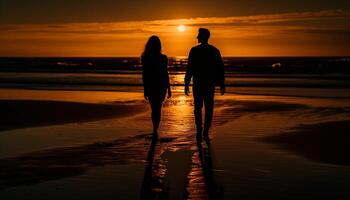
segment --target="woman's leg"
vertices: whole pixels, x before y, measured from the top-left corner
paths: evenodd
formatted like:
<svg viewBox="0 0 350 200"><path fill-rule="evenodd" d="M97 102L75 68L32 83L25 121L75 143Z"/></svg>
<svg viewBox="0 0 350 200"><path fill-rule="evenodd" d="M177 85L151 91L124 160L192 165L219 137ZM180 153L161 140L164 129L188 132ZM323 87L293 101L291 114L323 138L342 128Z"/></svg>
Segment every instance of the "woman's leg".
<svg viewBox="0 0 350 200"><path fill-rule="evenodd" d="M157 100L154 99L150 100L150 101L152 112L151 114L153 126L153 134L158 134L158 130L161 118L161 111L162 101L157 99Z"/></svg>

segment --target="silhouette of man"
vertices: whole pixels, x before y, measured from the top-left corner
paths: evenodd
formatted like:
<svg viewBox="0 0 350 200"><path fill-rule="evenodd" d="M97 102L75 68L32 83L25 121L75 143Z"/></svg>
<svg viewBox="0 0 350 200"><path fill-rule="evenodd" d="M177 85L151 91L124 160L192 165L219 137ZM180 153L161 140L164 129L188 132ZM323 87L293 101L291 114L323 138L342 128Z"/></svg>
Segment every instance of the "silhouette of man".
<svg viewBox="0 0 350 200"><path fill-rule="evenodd" d="M210 36L210 30L203 28L199 28L197 39L200 44L192 48L189 54L187 68L185 78L185 93L188 97L189 93L189 85L193 77L193 85L194 109L195 121L197 129L197 139L202 139L202 133L203 131L203 136L208 138L209 131L211 124L213 114L215 86L220 86L221 94L224 95L225 91L225 83L224 66L220 52L217 48L207 43ZM204 103L205 111L204 130L202 124L202 110L203 104Z"/></svg>

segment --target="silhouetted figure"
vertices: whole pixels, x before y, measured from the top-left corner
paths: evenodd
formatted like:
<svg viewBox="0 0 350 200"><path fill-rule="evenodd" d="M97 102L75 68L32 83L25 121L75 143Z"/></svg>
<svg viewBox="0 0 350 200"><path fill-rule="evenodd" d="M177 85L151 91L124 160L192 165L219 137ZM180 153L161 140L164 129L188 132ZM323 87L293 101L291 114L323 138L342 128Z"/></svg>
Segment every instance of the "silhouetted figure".
<svg viewBox="0 0 350 200"><path fill-rule="evenodd" d="M201 139L203 131L204 137L208 137L208 135L211 124L213 114L215 86L220 86L222 96L225 92L225 85L224 66L220 52L218 49L208 43L210 35L209 29L201 28L200 27L197 38L200 44L192 48L189 54L188 60L188 64L185 79L185 94L188 95L189 93L189 85L193 77L193 87L194 107L195 121L197 129L197 139ZM204 131L202 124L202 112L203 102L205 107L205 112Z"/></svg>
<svg viewBox="0 0 350 200"><path fill-rule="evenodd" d="M218 182L217 178L214 173L215 171L214 172L212 157L210 140L206 138L205 143L206 141L206 147L203 147L201 141L197 141L197 146L199 154L199 157L200 163L204 177L204 181L206 190L208 197L208 199L223 199L223 190L222 186Z"/></svg>
<svg viewBox="0 0 350 200"><path fill-rule="evenodd" d="M157 172L160 169L155 169L153 168L158 166L153 162L155 162L156 148L158 139L157 137L153 137L151 141L150 147L148 152L147 155L146 161L147 163L145 169L144 176L141 189L140 198L142 200L163 199L167 199L167 192L164 187L163 183L159 178Z"/></svg>
<svg viewBox="0 0 350 200"><path fill-rule="evenodd" d="M168 98L172 97L171 96L171 92L168 72L167 67L168 61L167 56L161 53L161 44L160 39L156 36L151 36L146 44L144 51L141 57L142 69L142 75L144 90L144 95L145 99L149 101L152 111L151 115L153 124L153 133L156 137L158 135L158 131L159 125L161 118L161 108L167 92L168 90Z"/></svg>

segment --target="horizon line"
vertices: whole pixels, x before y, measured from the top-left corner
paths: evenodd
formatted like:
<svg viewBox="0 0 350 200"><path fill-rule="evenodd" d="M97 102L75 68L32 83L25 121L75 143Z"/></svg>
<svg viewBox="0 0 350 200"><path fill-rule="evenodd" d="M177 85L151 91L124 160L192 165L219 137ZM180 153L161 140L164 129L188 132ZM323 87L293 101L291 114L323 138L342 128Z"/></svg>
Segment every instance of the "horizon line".
<svg viewBox="0 0 350 200"><path fill-rule="evenodd" d="M301 56L295 55L281 55L283 56L277 55L271 55L267 56L259 55L249 56L229 55L224 55L221 57L226 58L269 58L273 57L276 58L281 57L279 58L288 57L292 58L295 57L311 57L309 58L316 57L350 57L350 55L304 55L299 55ZM142 56L134 56L130 55L132 56L0 56L0 58L138 58ZM183 57L181 58L186 58L189 56L167 56L170 58L178 58Z"/></svg>

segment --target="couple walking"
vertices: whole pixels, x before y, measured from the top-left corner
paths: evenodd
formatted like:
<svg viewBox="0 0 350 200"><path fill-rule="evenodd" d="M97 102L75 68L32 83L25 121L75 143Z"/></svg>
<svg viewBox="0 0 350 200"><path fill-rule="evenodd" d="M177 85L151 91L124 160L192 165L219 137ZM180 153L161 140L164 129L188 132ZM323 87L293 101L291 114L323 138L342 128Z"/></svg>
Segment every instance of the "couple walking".
<svg viewBox="0 0 350 200"><path fill-rule="evenodd" d="M224 66L221 55L218 49L208 43L210 35L210 30L203 28L199 28L197 37L199 45L192 48L189 54L185 78L185 94L188 96L190 92L189 86L192 78L193 80L193 84L194 112L197 131L197 139L201 139L203 135L207 140L209 137L209 131L211 124L213 114L215 86L220 86L221 94L225 94L225 87ZM142 75L144 90L144 96L146 100L148 100L151 106L152 112L153 133L154 137L158 137L158 129L161 118L161 112L162 104L166 96L169 98L171 97L171 91L169 77L167 67L168 61L167 56L161 53L161 44L160 39L156 36L151 36L146 44L145 49L141 57L141 61L143 69ZM202 112L203 104L205 109L204 126L202 120Z"/></svg>

